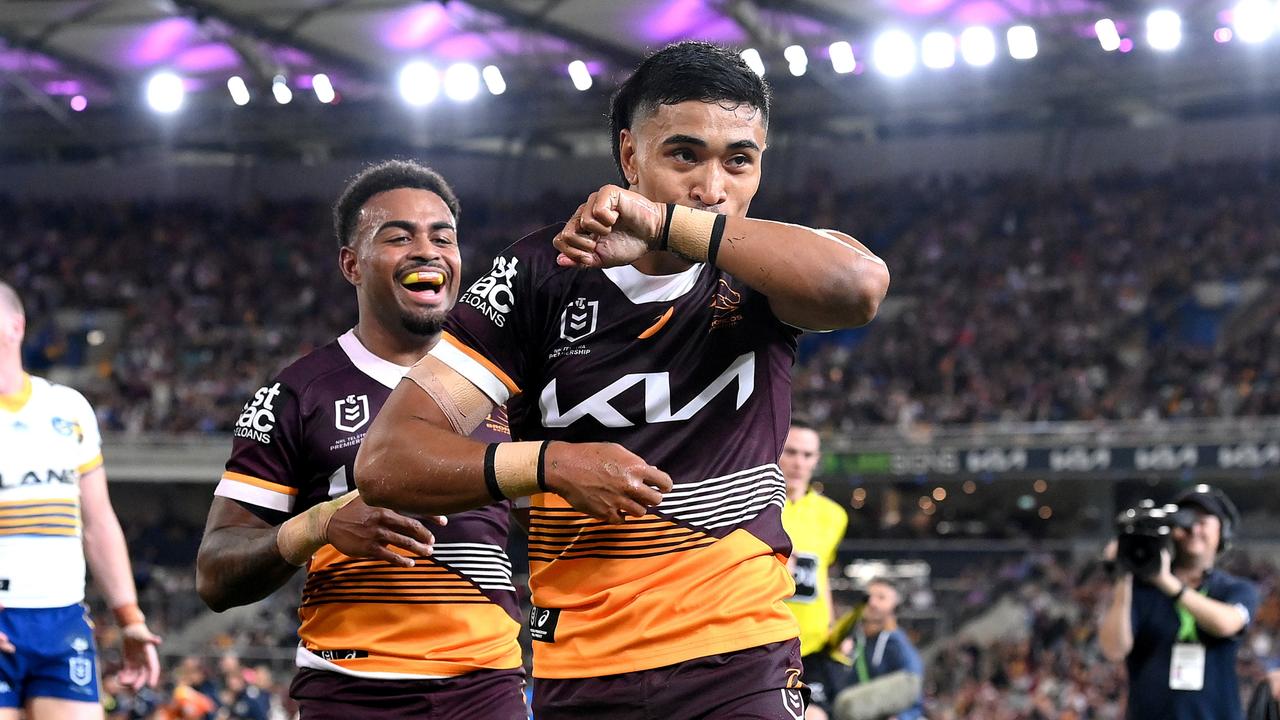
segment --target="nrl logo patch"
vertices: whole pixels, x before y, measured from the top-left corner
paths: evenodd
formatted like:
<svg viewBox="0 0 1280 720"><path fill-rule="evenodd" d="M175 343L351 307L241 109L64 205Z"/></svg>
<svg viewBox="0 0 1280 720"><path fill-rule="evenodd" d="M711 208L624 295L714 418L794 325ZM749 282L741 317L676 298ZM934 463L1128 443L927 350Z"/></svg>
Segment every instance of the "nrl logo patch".
<svg viewBox="0 0 1280 720"><path fill-rule="evenodd" d="M560 334L562 339L571 343L576 342L590 335L596 330L598 317L598 301L588 301L584 298L578 298L567 306L562 314Z"/></svg>
<svg viewBox="0 0 1280 720"><path fill-rule="evenodd" d="M347 432L354 432L368 423L370 419L368 400L367 395L349 395L335 402L335 427L339 430Z"/></svg>

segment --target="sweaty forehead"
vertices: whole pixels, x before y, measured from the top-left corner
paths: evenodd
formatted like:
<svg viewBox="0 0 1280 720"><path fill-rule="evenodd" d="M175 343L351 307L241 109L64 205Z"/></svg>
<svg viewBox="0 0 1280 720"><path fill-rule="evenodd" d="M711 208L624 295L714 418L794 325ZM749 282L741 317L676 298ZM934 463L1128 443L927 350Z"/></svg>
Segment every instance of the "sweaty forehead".
<svg viewBox="0 0 1280 720"><path fill-rule="evenodd" d="M761 148L765 146L766 130L762 113L759 109L745 103L737 104L692 100L674 104L661 105L633 121L633 130L642 141L659 143L674 135L683 135L702 139L712 147L721 147L746 140L752 141Z"/></svg>
<svg viewBox="0 0 1280 720"><path fill-rule="evenodd" d="M443 221L454 224L455 220L447 205L440 196L429 190L413 188L399 188L372 195L361 207L358 215L357 226L362 234L376 229L388 221L399 220L425 225Z"/></svg>

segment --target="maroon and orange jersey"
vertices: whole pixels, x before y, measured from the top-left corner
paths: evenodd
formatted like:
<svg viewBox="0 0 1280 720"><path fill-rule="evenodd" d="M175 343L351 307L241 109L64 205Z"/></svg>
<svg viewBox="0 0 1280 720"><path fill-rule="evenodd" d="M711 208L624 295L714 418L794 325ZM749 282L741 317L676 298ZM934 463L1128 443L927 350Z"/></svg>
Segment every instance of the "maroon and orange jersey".
<svg viewBox="0 0 1280 720"><path fill-rule="evenodd" d="M450 516L446 527L429 526L436 538L433 555L405 569L380 560L355 559L325 545L310 561L300 607L298 666L371 678L394 679L449 677L480 669L512 669L522 665L518 638L520 613L505 548L509 527L509 503L502 503ZM374 356L350 331L333 342L299 359L253 395L236 424L233 452L215 494L234 500L273 525L355 488L352 470L360 443L373 418L408 369ZM473 435L487 442L507 440L506 416L496 411Z"/></svg>
<svg viewBox="0 0 1280 720"><path fill-rule="evenodd" d="M791 547L780 521L786 486L776 462L789 426L791 373L798 332L775 318L764 296L716 268L701 263L672 276L646 276L629 265L600 271L559 268L551 242L556 230L547 227L510 246L495 260L492 270L463 294L447 322L445 337L430 353L464 375L509 412L512 435L516 440L610 441L619 443L671 475L676 487L651 514L608 526L574 510L554 493L532 497L529 546L534 607L530 619L537 678L583 678L648 669L797 637L799 628L784 602L795 590L784 560Z"/></svg>

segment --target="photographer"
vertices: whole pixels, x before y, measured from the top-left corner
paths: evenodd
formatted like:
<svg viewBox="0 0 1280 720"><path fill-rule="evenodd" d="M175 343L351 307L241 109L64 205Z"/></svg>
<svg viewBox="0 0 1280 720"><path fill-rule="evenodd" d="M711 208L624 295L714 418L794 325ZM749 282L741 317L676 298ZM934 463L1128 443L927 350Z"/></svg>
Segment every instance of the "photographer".
<svg viewBox="0 0 1280 720"><path fill-rule="evenodd" d="M1113 662L1126 661L1129 677L1128 719L1239 720L1243 715L1236 671L1236 654L1245 630L1258 604L1258 592L1249 582L1213 568L1217 557L1227 549L1239 523L1239 513L1225 493L1205 485L1197 485L1179 494L1175 501L1177 512L1166 513L1147 509L1148 517L1159 520L1167 530L1151 535L1141 532L1122 533L1117 558L1121 572L1099 627L1099 644L1104 655ZM1151 546L1135 542L1143 537L1171 538L1147 563L1134 548ZM1137 511L1137 526L1143 521L1143 511ZM1135 572L1141 582L1133 582Z"/></svg>

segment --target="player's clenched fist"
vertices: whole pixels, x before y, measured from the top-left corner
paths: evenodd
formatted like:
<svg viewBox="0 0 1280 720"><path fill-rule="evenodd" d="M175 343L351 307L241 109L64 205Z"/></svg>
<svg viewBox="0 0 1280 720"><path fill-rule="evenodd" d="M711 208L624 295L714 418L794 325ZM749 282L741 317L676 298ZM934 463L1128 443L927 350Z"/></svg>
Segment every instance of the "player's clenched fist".
<svg viewBox="0 0 1280 720"><path fill-rule="evenodd" d="M553 245L561 254L556 261L561 267L576 266L591 268L612 267L632 263L659 245L665 219L665 206L654 202L639 194L614 185L605 185L588 197L553 241Z"/></svg>
<svg viewBox="0 0 1280 720"><path fill-rule="evenodd" d="M670 476L616 443L573 443L557 442L549 444L546 455L546 476L548 488L561 496L575 509L608 523L622 523L625 516L637 517L646 514L648 508L659 505L664 494L672 489L673 484Z"/></svg>

